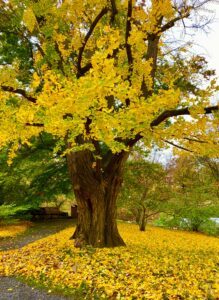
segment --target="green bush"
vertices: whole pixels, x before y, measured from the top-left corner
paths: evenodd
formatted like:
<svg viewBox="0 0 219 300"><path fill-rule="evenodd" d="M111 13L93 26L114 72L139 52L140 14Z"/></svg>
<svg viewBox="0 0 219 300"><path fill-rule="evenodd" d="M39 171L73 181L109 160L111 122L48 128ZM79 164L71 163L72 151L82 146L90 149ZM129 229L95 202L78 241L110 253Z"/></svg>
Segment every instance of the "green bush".
<svg viewBox="0 0 219 300"><path fill-rule="evenodd" d="M212 220L204 218L202 220L200 215L199 218L199 222L197 228L195 226L196 224L194 219L183 218L179 216L170 216L162 214L159 218L154 221L154 225L157 226L169 228L174 228L192 231L196 231L204 233L208 235L218 236L219 234L219 224L218 224ZM197 230L194 229L196 228Z"/></svg>
<svg viewBox="0 0 219 300"><path fill-rule="evenodd" d="M219 234L219 224L218 224L215 222L211 220L209 220L207 221L200 226L200 231L204 233L209 235L218 236Z"/></svg>
<svg viewBox="0 0 219 300"><path fill-rule="evenodd" d="M2 204L4 205L0 205L0 219L4 220L8 219L12 217L20 217L26 214L30 208L31 207L27 205L23 205L17 206L14 204Z"/></svg>
<svg viewBox="0 0 219 300"><path fill-rule="evenodd" d="M181 221L179 217L175 217L163 214L161 214L159 218L155 220L154 220L153 224L156 226L164 227L168 228L172 228L176 227L179 228L181 227L180 224Z"/></svg>

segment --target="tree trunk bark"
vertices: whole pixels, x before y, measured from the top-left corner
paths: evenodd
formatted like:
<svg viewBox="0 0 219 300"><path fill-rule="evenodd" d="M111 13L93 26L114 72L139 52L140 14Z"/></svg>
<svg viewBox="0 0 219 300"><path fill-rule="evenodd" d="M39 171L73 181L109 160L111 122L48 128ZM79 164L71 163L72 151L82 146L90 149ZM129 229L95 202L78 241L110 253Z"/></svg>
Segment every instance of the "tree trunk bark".
<svg viewBox="0 0 219 300"><path fill-rule="evenodd" d="M146 223L146 209L144 208L143 207L142 216L139 227L140 231L145 231Z"/></svg>
<svg viewBox="0 0 219 300"><path fill-rule="evenodd" d="M90 245L94 247L105 247L124 246L125 244L118 231L116 220L116 199L122 183L123 166L129 155L124 152L113 156L105 169L99 168L98 163L94 161L92 153L87 150L67 154L67 161L69 170L78 207L78 223L72 238L75 239L75 247L81 247L85 245Z"/></svg>
<svg viewBox="0 0 219 300"><path fill-rule="evenodd" d="M141 216L141 209L139 208L135 209L133 209L132 212L133 216L134 214L136 224L140 224Z"/></svg>

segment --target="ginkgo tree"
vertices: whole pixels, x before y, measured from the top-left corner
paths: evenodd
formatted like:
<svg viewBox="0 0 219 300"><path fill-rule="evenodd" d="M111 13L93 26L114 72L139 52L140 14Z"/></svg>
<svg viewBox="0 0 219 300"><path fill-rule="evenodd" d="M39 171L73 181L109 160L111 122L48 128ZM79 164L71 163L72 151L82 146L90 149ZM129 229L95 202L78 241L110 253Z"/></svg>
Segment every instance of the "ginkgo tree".
<svg viewBox="0 0 219 300"><path fill-rule="evenodd" d="M211 156L218 151L217 127L218 123L218 105L211 105L210 98L218 89L213 71L209 70L203 57L196 55L190 55L191 44L179 45L176 41L170 46L171 32L181 24L185 27L199 27L208 22L204 8L208 8L210 0L182 0L178 1L164 0L141 1L127 0L2 0L0 6L0 116L1 120L0 133L0 146L10 145L9 163L16 154L16 150L23 145L31 143L31 137L38 136L43 132L50 134L59 141L54 150L63 153L67 158L68 167L78 205L78 225L73 236L76 246L90 244L96 247L125 245L117 230L116 219L116 199L121 185L124 165L133 146L141 139L149 149L154 142L159 146L168 143ZM191 118L183 118L190 114Z"/></svg>

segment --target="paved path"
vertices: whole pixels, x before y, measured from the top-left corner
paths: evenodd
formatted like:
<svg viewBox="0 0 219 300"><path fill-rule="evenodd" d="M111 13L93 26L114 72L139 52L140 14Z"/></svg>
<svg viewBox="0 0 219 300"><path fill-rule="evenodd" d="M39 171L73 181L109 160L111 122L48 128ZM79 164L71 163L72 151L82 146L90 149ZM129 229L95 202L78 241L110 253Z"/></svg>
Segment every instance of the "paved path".
<svg viewBox="0 0 219 300"><path fill-rule="evenodd" d="M59 300L74 299L52 294L51 294L44 290L40 290L29 286L26 284L21 282L14 278L8 277L0 277L0 300ZM57 232L63 229L73 225L73 220L52 220L50 221L42 222L38 222L31 228L25 233L15 238L5 239L0 240L0 251L19 248L24 246L32 242L52 234Z"/></svg>
<svg viewBox="0 0 219 300"><path fill-rule="evenodd" d="M32 226L23 234L13 238L6 238L0 239L0 251L9 250L13 249L20 248L30 243L60 231L61 230L74 225L75 220L74 222L72 219L59 219L55 220L50 220L38 222L33 223L33 226Z"/></svg>
<svg viewBox="0 0 219 300"><path fill-rule="evenodd" d="M69 299L71 298L67 298L60 296L51 294L47 292L36 289L29 286L13 278L5 277L0 277L0 299L3 300L62 300Z"/></svg>

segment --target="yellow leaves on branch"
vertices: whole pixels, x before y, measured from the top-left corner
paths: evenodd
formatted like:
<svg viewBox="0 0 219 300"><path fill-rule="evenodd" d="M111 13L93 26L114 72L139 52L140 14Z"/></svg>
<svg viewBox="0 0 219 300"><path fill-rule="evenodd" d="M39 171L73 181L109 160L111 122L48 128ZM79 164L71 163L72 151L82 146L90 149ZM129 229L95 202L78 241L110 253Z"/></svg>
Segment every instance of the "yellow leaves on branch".
<svg viewBox="0 0 219 300"><path fill-rule="evenodd" d="M218 238L208 237L201 234L166 230L158 228L148 227L147 232L139 232L137 225L125 224L119 224L119 230L127 243L127 247L96 249L89 247L82 249L74 248L72 240L68 240L72 234L73 228L64 230L59 233L33 243L18 250L0 252L0 274L8 276L20 276L44 284L52 290L58 287L63 292L68 288L68 292L84 286L87 294L92 298L94 292L102 299L152 299L157 300L168 299L201 300L210 298L217 299L219 292L218 259L219 249Z"/></svg>
<svg viewBox="0 0 219 300"><path fill-rule="evenodd" d="M21 6L16 6L18 15L23 16L20 29L22 35L27 36L33 51L26 61L34 61L25 76L17 58L10 66L0 67L0 86L7 86L15 90L19 89L36 98L36 103L29 103L22 93L13 93L6 91L0 90L1 145L12 141L12 137L18 140L27 140L31 133L36 136L43 130L54 135L62 140L67 134L73 143L76 136L81 134L87 142L91 138L104 142L114 151L120 151L124 146L118 144L118 140L131 138L140 133L152 141L153 133L150 124L161 113L168 109L176 109L184 107L198 107L190 110L196 120L207 103L206 98L210 98L218 88L214 80L200 88L201 76L197 68L204 66L205 61L197 58L183 60L187 48L171 52L166 43L167 34L161 33L156 37L161 39L158 44L157 54L158 58L157 65L153 66L154 59L152 53L148 53L148 48L162 25L167 24L169 20L173 20L179 14L170 0L141 1L133 1L130 31L126 33L127 25L127 13L128 1L116 1L116 6L118 13L113 16L112 5L111 1L90 0L82 1L61 1L57 6L50 0L21 2ZM159 130L163 129L164 137L173 134L178 138L187 125L191 132L198 130L197 124L201 130L206 130L202 120L191 125L181 117L172 122L172 128L179 131L174 133L162 123ZM25 127L26 123L43 124L43 128ZM100 13L105 7L109 10L95 23ZM91 123L90 128L86 132L85 126L88 119ZM130 58L127 54L127 43L131 50ZM156 70L156 77L152 78L152 70ZM209 118L213 125L214 120ZM129 107L125 104L130 102ZM163 23L159 24L161 18Z"/></svg>
<svg viewBox="0 0 219 300"><path fill-rule="evenodd" d="M23 17L23 21L26 26L27 26L28 30L32 33L34 29L37 24L37 21L34 13L31 7L28 7L24 12Z"/></svg>

